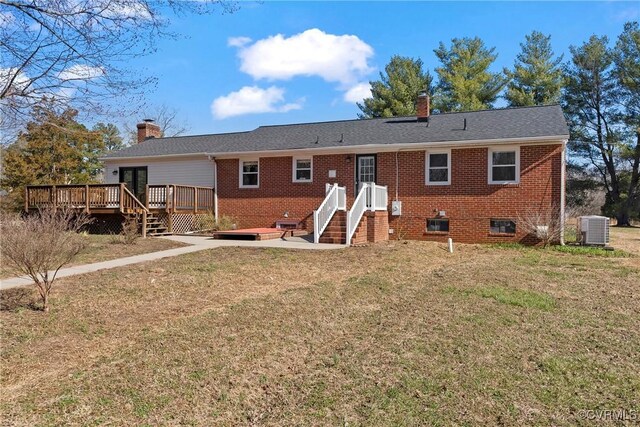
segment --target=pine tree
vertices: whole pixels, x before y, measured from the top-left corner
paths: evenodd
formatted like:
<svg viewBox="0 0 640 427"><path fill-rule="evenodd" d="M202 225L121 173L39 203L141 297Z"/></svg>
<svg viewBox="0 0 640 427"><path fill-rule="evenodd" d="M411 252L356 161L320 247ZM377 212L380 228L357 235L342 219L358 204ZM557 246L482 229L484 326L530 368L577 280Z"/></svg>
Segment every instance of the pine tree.
<svg viewBox="0 0 640 427"><path fill-rule="evenodd" d="M119 150L125 147L126 145L123 139L117 126L111 123L104 124L106 123L98 122L92 129L93 131L98 133L102 138L104 146L106 152L115 151Z"/></svg>
<svg viewBox="0 0 640 427"><path fill-rule="evenodd" d="M514 67L514 71L504 70L510 79L505 96L510 106L522 106L545 105L559 103L563 81L563 72L561 66L562 56L555 58L550 41L550 37L534 30L530 35L527 35L525 43L521 43L522 52L518 54Z"/></svg>
<svg viewBox="0 0 640 427"><path fill-rule="evenodd" d="M493 104L506 84L508 79L500 73L494 73L488 70L498 56L494 54L495 48L486 48L483 41L477 38L453 38L451 47L447 48L442 42L434 52L443 66L436 68L439 80L434 101L434 107L442 112L476 110L492 108Z"/></svg>
<svg viewBox="0 0 640 427"><path fill-rule="evenodd" d="M395 55L391 58L390 62L386 65L384 73L380 72L380 80L370 82L372 96L357 104L362 113L357 116L361 118L411 116L416 114L416 102L418 95L422 92L432 93L432 77L428 71L423 71L423 60Z"/></svg>
<svg viewBox="0 0 640 427"><path fill-rule="evenodd" d="M634 73L629 74L630 67L640 61L638 43L640 39L637 27L625 26L625 30L614 49L609 48L609 38L593 36L580 47L570 47L572 59L565 72L566 76L563 105L569 119L571 130L570 149L583 166L590 166L599 175L606 192L605 205L603 209L604 214L615 216L619 225L629 225L631 217L639 214L631 211L637 192L639 174L640 154L638 124L631 107L633 103L631 97L638 96L637 92L629 91L633 84L627 87L621 76L631 77Z"/></svg>
<svg viewBox="0 0 640 427"><path fill-rule="evenodd" d="M72 109L68 109L60 113L56 112L51 103L45 102L33 108L31 121L26 125L26 130L19 135L16 142L3 150L1 187L9 194L9 204L20 208L24 194L23 190L26 185L43 184L82 184L95 182L101 171L102 165L98 159L104 150L104 144L99 133L90 131L76 120L78 112Z"/></svg>
<svg viewBox="0 0 640 427"><path fill-rule="evenodd" d="M613 54L614 68L613 72L619 87L619 97L622 110L622 120L626 126L626 132L624 132L625 142L622 148L621 157L629 166L627 173L628 183L627 198L621 210L632 217L639 218L640 214L640 27L638 22L629 22L625 24L623 33L618 38Z"/></svg>

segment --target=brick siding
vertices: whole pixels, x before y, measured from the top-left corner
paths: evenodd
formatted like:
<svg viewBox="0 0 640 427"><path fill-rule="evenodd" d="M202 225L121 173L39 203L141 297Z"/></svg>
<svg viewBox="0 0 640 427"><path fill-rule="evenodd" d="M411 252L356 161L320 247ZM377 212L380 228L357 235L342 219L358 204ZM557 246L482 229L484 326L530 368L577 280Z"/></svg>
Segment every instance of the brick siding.
<svg viewBox="0 0 640 427"><path fill-rule="evenodd" d="M375 240L402 237L409 239L444 241L449 237L459 242L512 242L535 243L535 239L525 235L518 227L515 235L491 235L489 226L491 218L517 220L518 215L530 207L559 205L561 193L562 144L520 146L520 182L516 184L494 185L488 184L488 147L476 147L451 150L451 184L443 186L425 186L425 151L402 151L397 153L398 175L397 198L402 202L402 215L398 217L385 214L384 218L395 233L383 236L384 222L375 215L373 223L368 219L367 234ZM355 155L317 155L313 157L313 183L292 183L292 157L260 157L260 189L239 188L239 159L218 159L218 215L230 215L238 218L238 226L243 228L272 226L287 213L289 219L299 220L307 230L313 231L312 213L324 199L326 183L335 183L347 187L347 206L351 207L355 194ZM396 191L396 153L377 153L377 184L388 186L389 202L395 199ZM448 233L427 233L426 228L427 218L434 218L439 211L444 211L451 225ZM329 170L336 170L336 178L328 178Z"/></svg>

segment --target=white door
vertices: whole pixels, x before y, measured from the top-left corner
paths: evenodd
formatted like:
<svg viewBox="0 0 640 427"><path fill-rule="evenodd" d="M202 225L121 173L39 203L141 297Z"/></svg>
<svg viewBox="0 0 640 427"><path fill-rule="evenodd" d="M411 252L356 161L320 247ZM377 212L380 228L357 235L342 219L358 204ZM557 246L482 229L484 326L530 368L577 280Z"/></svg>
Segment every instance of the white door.
<svg viewBox="0 0 640 427"><path fill-rule="evenodd" d="M375 182L376 178L376 159L375 155L358 155L357 158L356 185L356 191L359 191L362 183L371 183Z"/></svg>

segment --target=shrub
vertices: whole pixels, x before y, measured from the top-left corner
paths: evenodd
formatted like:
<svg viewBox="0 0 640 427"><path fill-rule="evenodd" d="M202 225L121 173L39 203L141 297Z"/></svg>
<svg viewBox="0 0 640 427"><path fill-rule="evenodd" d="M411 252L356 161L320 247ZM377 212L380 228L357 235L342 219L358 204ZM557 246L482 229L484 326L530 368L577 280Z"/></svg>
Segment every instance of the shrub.
<svg viewBox="0 0 640 427"><path fill-rule="evenodd" d="M194 224L197 230L203 231L204 230L219 231L223 231L227 230L236 229L238 221L236 217L233 216L223 215L216 219L213 212L210 211L206 213L208 214L197 216Z"/></svg>
<svg viewBox="0 0 640 427"><path fill-rule="evenodd" d="M37 214L21 217L17 215L4 214L0 223L3 252L4 257L19 271L33 280L35 284L41 299L43 311L49 312L49 297L52 286L60 269L72 261L87 245L87 238L79 232L92 221L87 214L68 210L56 210L48 208L40 210Z"/></svg>

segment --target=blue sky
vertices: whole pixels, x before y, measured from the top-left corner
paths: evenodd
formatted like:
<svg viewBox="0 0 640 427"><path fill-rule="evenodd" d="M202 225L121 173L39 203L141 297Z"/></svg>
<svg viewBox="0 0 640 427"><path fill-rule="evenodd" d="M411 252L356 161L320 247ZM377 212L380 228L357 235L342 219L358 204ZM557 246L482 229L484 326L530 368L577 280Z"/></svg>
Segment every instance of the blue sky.
<svg viewBox="0 0 640 427"><path fill-rule="evenodd" d="M262 125L355 118L359 110L354 102L366 89L366 82L376 78L393 54L422 58L426 67L433 71L438 64L433 51L441 40L446 44L454 37L479 36L499 54L494 70L512 66L525 35L536 29L550 35L555 52L569 57L568 46L580 44L593 34L606 35L615 40L626 20L639 20L640 8L635 2L436 2L334 2L330 3L266 1L262 3L241 3L236 14L174 17L170 29L183 35L177 39L160 40L158 51L132 65L143 67L159 79L157 90L149 94L148 100L151 105L164 104L179 111L180 118L188 123L190 134L212 133L248 130Z"/></svg>

